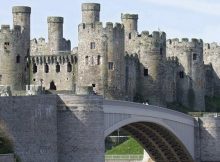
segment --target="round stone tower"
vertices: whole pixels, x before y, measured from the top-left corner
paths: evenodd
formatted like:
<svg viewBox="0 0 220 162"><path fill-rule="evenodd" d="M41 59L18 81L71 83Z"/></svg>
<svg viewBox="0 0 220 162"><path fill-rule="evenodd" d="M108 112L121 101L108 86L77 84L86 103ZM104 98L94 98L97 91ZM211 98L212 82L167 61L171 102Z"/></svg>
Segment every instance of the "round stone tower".
<svg viewBox="0 0 220 162"><path fill-rule="evenodd" d="M22 46L20 46L20 48L22 47L22 51L19 55L21 56L21 60L26 60L26 58L29 58L30 54L30 22L31 8L26 6L16 6L12 8L13 18L13 25L16 26L20 26L21 28L22 38L18 41L22 42ZM28 70L25 70L23 73L24 77L24 81L23 84L29 84L29 74ZM26 69L29 67L23 67ZM25 66L24 64L23 66Z"/></svg>
<svg viewBox="0 0 220 162"><path fill-rule="evenodd" d="M123 24L125 29L125 33L129 33L135 31L137 32L138 30L138 15L136 14L121 14L121 20Z"/></svg>
<svg viewBox="0 0 220 162"><path fill-rule="evenodd" d="M31 8L26 6L16 6L12 8L13 16L13 24L16 25L20 26L21 28L22 36L23 34L24 46L25 54L29 56L30 50L30 20Z"/></svg>
<svg viewBox="0 0 220 162"><path fill-rule="evenodd" d="M92 23L99 22L100 18L100 4L96 3L83 3L82 6L82 23L89 23L87 24Z"/></svg>
<svg viewBox="0 0 220 162"><path fill-rule="evenodd" d="M56 53L54 52L60 51L62 50L63 34L63 24L64 20L63 17L48 17L47 22L48 20L48 35L49 51L52 53Z"/></svg>

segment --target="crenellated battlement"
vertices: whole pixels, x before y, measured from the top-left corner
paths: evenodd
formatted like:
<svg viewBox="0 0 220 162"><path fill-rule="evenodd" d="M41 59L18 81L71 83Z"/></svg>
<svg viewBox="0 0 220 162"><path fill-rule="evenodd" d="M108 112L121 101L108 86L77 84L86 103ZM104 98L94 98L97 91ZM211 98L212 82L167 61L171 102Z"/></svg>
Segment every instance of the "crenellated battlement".
<svg viewBox="0 0 220 162"><path fill-rule="evenodd" d="M102 22L95 22L97 23L93 23L87 24L89 23L83 23L79 24L78 28L79 30L79 32L86 32L90 31L95 32L95 31L100 32L103 30L107 31L111 31L116 30L120 31L124 30L124 25L120 23L116 23L108 22L105 24L105 27Z"/></svg>
<svg viewBox="0 0 220 162"><path fill-rule="evenodd" d="M208 51L219 50L220 50L220 44L217 43L217 42L214 42L210 43L205 43L204 46L204 50Z"/></svg>
<svg viewBox="0 0 220 162"><path fill-rule="evenodd" d="M100 4L96 3L83 3L81 7L82 11L100 11Z"/></svg>
<svg viewBox="0 0 220 162"><path fill-rule="evenodd" d="M155 42L164 41L165 43L166 39L166 33L164 32L154 31L151 33L148 31L142 31L141 34L139 34L136 32L134 32L130 33L130 39L146 39L150 41L151 42Z"/></svg>
<svg viewBox="0 0 220 162"><path fill-rule="evenodd" d="M69 63L69 62L73 64L74 63L76 63L77 58L76 54L73 54L69 52L63 52L58 55L43 55L35 56L31 56L29 61L33 64L33 63L40 64L55 64L59 63L62 64Z"/></svg>
<svg viewBox="0 0 220 162"><path fill-rule="evenodd" d="M137 20L138 18L138 14L131 14L125 13L127 14L121 14L121 19L132 19Z"/></svg>
<svg viewBox="0 0 220 162"><path fill-rule="evenodd" d="M96 22L94 23L83 23L79 24L78 28L79 30L79 32L83 32L87 30L94 30L92 31L97 30L102 30L103 29L103 25L102 22Z"/></svg>
<svg viewBox="0 0 220 162"><path fill-rule="evenodd" d="M64 23L64 18L62 17L53 17L51 16L47 18L47 22L50 23Z"/></svg>
<svg viewBox="0 0 220 162"><path fill-rule="evenodd" d="M8 33L12 34L16 34L20 33L21 35L21 27L17 25L14 25L12 29L11 30L10 25L1 25L0 34L4 34Z"/></svg>
<svg viewBox="0 0 220 162"><path fill-rule="evenodd" d="M15 6L12 8L12 12L15 13L31 13L31 8L27 6Z"/></svg>
<svg viewBox="0 0 220 162"><path fill-rule="evenodd" d="M187 38L183 38L180 40L179 38L176 38L172 39L168 39L167 42L167 46L178 46L189 47L193 48L198 47L203 47L203 40L201 39L197 39L193 38L190 40Z"/></svg>

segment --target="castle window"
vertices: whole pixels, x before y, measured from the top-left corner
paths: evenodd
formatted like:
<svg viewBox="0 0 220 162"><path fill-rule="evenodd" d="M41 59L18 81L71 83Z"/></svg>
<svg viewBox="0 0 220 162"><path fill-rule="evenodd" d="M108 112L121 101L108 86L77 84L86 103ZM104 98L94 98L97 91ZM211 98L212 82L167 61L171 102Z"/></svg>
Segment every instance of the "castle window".
<svg viewBox="0 0 220 162"><path fill-rule="evenodd" d="M114 66L113 62L108 62L108 68L109 70L113 70L113 66Z"/></svg>
<svg viewBox="0 0 220 162"><path fill-rule="evenodd" d="M163 55L163 48L160 48L160 55Z"/></svg>
<svg viewBox="0 0 220 162"><path fill-rule="evenodd" d="M193 56L193 60L196 60L197 58L197 54L194 53Z"/></svg>
<svg viewBox="0 0 220 162"><path fill-rule="evenodd" d="M210 49L210 44L209 45L208 43L207 48Z"/></svg>
<svg viewBox="0 0 220 162"><path fill-rule="evenodd" d="M96 87L96 84L92 84L92 87Z"/></svg>
<svg viewBox="0 0 220 162"><path fill-rule="evenodd" d="M20 56L18 54L16 57L16 63L20 63Z"/></svg>
<svg viewBox="0 0 220 162"><path fill-rule="evenodd" d="M94 65L94 57L92 55L91 60L91 64Z"/></svg>
<svg viewBox="0 0 220 162"><path fill-rule="evenodd" d="M97 65L100 65L101 63L101 57L102 56L98 55L97 60Z"/></svg>
<svg viewBox="0 0 220 162"><path fill-rule="evenodd" d="M37 67L36 63L34 63L33 68L33 73L37 73Z"/></svg>
<svg viewBox="0 0 220 162"><path fill-rule="evenodd" d="M88 65L88 56L86 56L85 59L85 64Z"/></svg>
<svg viewBox="0 0 220 162"><path fill-rule="evenodd" d="M67 67L67 72L71 72L72 70L72 64L71 66L70 62L68 62Z"/></svg>
<svg viewBox="0 0 220 162"><path fill-rule="evenodd" d="M60 71L60 66L58 62L56 65L56 72L59 73Z"/></svg>
<svg viewBox="0 0 220 162"><path fill-rule="evenodd" d="M78 60L76 56L74 58L75 65L76 64Z"/></svg>
<svg viewBox="0 0 220 162"><path fill-rule="evenodd" d="M83 29L85 29L85 24L83 22Z"/></svg>
<svg viewBox="0 0 220 162"><path fill-rule="evenodd" d="M44 71L45 69L45 73L48 73L49 71L49 67L47 63L46 62L44 69L45 67Z"/></svg>
<svg viewBox="0 0 220 162"><path fill-rule="evenodd" d="M129 37L130 40L131 38L131 34L130 32L128 37Z"/></svg>
<svg viewBox="0 0 220 162"><path fill-rule="evenodd" d="M144 76L148 76L148 69L145 69L144 67Z"/></svg>
<svg viewBox="0 0 220 162"><path fill-rule="evenodd" d="M90 49L95 49L95 42L91 42L90 45Z"/></svg>
<svg viewBox="0 0 220 162"><path fill-rule="evenodd" d="M7 50L10 44L9 42L5 42L4 45L4 49Z"/></svg>
<svg viewBox="0 0 220 162"><path fill-rule="evenodd" d="M2 81L2 75L0 75L0 81Z"/></svg>
<svg viewBox="0 0 220 162"><path fill-rule="evenodd" d="M182 71L179 72L179 77L182 78L184 78L184 72Z"/></svg>

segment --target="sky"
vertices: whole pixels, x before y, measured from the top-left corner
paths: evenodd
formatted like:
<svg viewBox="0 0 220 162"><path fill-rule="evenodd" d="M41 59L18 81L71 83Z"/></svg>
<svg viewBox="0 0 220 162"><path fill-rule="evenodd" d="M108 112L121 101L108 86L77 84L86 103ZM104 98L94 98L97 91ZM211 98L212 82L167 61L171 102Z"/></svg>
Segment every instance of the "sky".
<svg viewBox="0 0 220 162"><path fill-rule="evenodd" d="M103 23L110 22L121 22L120 17L122 12L123 13L139 14L138 27L139 32L146 30L151 32L156 30L165 31L168 39L171 38L195 38L202 39L206 42L220 42L220 0L95 0L91 1L85 0L9 0L1 0L0 11L0 24L8 24L12 25L12 6L29 6L32 8L31 19L31 39L43 37L47 39L47 16L60 16L64 17L64 37L71 40L72 44L72 47L77 46L78 34L78 26L81 22L81 3L100 3L101 7L100 18Z"/></svg>

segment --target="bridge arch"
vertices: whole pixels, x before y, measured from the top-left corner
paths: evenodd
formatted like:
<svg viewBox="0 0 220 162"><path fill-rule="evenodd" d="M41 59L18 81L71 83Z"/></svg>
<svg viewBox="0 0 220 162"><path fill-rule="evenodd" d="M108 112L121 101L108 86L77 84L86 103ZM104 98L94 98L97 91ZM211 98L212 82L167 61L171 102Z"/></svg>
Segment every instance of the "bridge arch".
<svg viewBox="0 0 220 162"><path fill-rule="evenodd" d="M120 128L127 132L137 140L143 147L147 151L151 158L157 162L163 162L167 161L172 162L193 162L194 154L194 142L189 140L193 134L194 136L194 119L184 114L170 110L153 106L127 102L117 101L104 101L105 125L105 131L104 133L106 137L116 130ZM182 133L185 132L185 134L189 133L188 142L187 141L187 136Z"/></svg>

